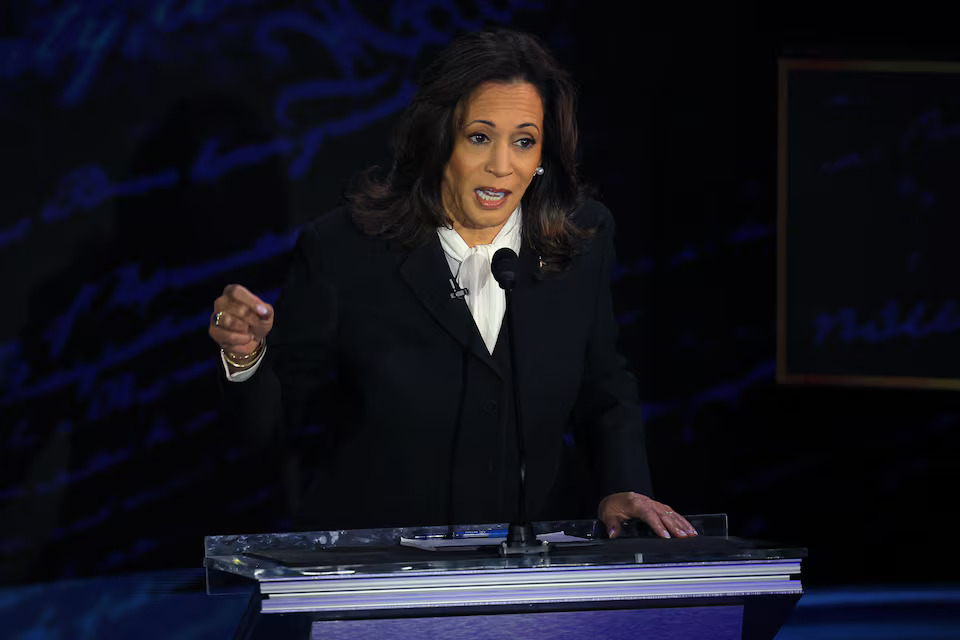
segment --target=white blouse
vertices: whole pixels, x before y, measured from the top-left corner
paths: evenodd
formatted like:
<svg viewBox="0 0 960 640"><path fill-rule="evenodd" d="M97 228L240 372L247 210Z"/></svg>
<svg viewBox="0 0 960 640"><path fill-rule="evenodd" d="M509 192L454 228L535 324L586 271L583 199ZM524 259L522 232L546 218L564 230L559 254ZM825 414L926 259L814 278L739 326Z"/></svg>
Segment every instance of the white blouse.
<svg viewBox="0 0 960 640"><path fill-rule="evenodd" d="M509 248L519 254L521 242L520 206L514 211L491 243L469 247L460 235L451 228L443 227L438 229L439 238L451 271L459 286L467 290L465 300L489 352L493 353L505 313L506 303L505 293L491 273L492 256L501 248Z"/></svg>

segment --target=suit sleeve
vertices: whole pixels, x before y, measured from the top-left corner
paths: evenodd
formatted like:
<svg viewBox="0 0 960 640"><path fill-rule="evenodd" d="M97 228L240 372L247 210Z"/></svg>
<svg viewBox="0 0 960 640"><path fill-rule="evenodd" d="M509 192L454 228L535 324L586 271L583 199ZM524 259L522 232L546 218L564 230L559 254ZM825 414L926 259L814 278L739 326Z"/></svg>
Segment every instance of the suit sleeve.
<svg viewBox="0 0 960 640"><path fill-rule="evenodd" d="M306 409L331 377L331 370L334 365L334 348L338 314L334 286L325 275L326 271L322 265L324 254L319 235L314 225L308 225L299 237L293 252L292 265L275 306L275 325L267 338L268 348L259 369L247 380L231 383L220 377L224 403L223 412L229 426L236 429L247 444L254 447L272 444L284 439L290 427L301 424Z"/></svg>
<svg viewBox="0 0 960 640"><path fill-rule="evenodd" d="M635 377L631 374L616 347L618 330L613 308L610 282L614 261L614 223L609 211L600 205L601 215L589 251L598 253L589 261L597 270L597 286L596 307L588 342L582 386L574 412L575 437L578 442L585 440L600 497L623 491L634 491L652 497L652 486L646 451L644 428Z"/></svg>

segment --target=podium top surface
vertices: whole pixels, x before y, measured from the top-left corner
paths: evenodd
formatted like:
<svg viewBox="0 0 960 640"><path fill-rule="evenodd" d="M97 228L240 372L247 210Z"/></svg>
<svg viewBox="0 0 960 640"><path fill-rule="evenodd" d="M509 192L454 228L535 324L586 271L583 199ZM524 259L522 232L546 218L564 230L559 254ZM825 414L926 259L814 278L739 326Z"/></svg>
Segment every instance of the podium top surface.
<svg viewBox="0 0 960 640"><path fill-rule="evenodd" d="M209 536L205 538L205 564L209 570L226 572L259 581L336 578L346 576L372 576L399 573L470 573L511 570L582 568L623 565L703 565L716 563L771 562L806 557L806 550L800 547L727 536L726 515L712 514L686 517L702 535L686 539L661 539L645 535L639 526L626 527L622 538L608 540L601 524L593 520L542 522L534 523L536 534L561 532L581 540L573 542L550 543L541 554L502 556L496 543L432 550L400 545L401 539L427 541L451 537L463 539L500 536L507 524L466 525L238 535Z"/></svg>

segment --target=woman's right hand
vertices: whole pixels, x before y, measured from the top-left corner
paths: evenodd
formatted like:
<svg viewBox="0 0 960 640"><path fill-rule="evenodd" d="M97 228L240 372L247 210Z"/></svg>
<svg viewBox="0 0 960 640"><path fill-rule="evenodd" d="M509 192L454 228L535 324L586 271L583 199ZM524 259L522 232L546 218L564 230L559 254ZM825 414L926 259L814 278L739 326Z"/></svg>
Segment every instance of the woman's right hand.
<svg viewBox="0 0 960 640"><path fill-rule="evenodd" d="M241 356L251 355L273 327L274 311L271 305L263 301L243 286L231 283L225 287L222 295L215 300L208 330L208 334L224 351Z"/></svg>

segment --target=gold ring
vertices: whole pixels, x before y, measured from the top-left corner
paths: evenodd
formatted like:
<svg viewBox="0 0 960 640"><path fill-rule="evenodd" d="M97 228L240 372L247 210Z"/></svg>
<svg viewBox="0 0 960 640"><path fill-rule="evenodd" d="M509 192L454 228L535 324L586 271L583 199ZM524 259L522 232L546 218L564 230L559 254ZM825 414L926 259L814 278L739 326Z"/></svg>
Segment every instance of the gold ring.
<svg viewBox="0 0 960 640"><path fill-rule="evenodd" d="M222 326L220 324L221 317L223 313L222 311L219 311L215 314L214 319L214 326L218 327Z"/></svg>

